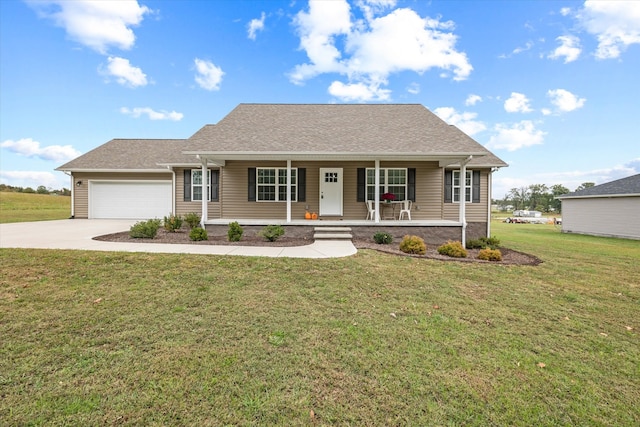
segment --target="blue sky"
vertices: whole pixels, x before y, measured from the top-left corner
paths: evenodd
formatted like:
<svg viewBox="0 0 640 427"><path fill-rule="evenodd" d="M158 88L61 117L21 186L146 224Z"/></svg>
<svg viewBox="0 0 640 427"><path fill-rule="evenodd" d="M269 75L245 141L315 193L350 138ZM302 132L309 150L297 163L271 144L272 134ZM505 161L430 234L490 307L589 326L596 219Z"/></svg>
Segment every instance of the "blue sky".
<svg viewBox="0 0 640 427"><path fill-rule="evenodd" d="M537 184L561 184L573 191L581 182L603 183L640 172L640 1L397 1L393 0L325 1L35 1L1 0L0 9L0 182L10 185L59 188L70 186L68 177L53 168L114 138L188 138L205 124L218 122L239 103L420 103L450 123L456 125L511 165L494 174L494 197L500 198L512 188Z"/></svg>

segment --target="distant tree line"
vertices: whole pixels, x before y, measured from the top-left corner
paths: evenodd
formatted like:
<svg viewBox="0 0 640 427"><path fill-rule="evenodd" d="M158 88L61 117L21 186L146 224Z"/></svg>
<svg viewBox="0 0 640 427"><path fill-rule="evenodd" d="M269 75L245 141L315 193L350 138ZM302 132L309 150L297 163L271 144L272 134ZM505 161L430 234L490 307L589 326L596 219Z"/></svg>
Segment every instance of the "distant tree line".
<svg viewBox="0 0 640 427"><path fill-rule="evenodd" d="M544 212L561 212L561 202L557 197L571 192L569 189L560 184L553 185L550 187L544 184L532 184L534 185L525 186L518 188L512 188L505 196L502 200L495 200L494 203L498 205L502 210L534 210ZM584 182L573 191L578 191L595 186L594 182Z"/></svg>
<svg viewBox="0 0 640 427"><path fill-rule="evenodd" d="M66 188L63 188L59 190L48 188L42 185L37 187L35 190L31 187L27 187L13 186L4 184L0 184L0 192L14 192L21 193L44 194L50 194L55 195L70 196L71 194L70 190Z"/></svg>

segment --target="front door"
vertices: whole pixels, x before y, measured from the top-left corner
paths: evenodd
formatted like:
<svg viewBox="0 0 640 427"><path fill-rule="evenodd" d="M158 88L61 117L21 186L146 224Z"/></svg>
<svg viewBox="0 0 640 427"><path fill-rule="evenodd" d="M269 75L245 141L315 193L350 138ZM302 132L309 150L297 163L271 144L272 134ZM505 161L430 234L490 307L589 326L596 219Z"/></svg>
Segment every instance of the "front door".
<svg viewBox="0 0 640 427"><path fill-rule="evenodd" d="M319 212L320 216L343 216L343 168L320 168L320 193Z"/></svg>

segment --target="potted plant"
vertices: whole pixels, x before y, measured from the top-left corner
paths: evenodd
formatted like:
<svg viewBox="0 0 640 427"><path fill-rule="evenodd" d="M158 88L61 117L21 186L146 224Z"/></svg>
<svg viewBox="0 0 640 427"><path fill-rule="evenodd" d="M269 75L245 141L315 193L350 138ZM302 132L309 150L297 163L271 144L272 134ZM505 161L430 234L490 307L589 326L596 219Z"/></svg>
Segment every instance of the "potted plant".
<svg viewBox="0 0 640 427"><path fill-rule="evenodd" d="M387 193L382 194L381 199L386 202L389 203L396 200L396 196L392 193L387 192Z"/></svg>

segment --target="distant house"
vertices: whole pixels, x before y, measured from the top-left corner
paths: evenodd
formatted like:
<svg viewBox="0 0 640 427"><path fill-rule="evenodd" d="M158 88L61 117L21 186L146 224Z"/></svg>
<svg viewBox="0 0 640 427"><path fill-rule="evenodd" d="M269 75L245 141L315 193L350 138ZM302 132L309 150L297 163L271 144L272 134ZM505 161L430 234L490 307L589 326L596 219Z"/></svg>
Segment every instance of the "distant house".
<svg viewBox="0 0 640 427"><path fill-rule="evenodd" d="M56 169L72 176L72 216L76 218L112 218L143 219L198 212L207 226L225 225L232 221L247 225L281 224L286 225L311 225L305 219L307 211L315 213L323 225L408 227L412 230L398 230L422 235L439 234L441 238L458 240L490 235L491 173L508 165L459 129L446 123L423 106L416 104L323 105L317 104L240 104L217 124L205 126L188 139L168 140L114 139ZM412 201L410 220L399 221L400 205L386 204L381 196L390 192L397 201ZM373 215L366 207L371 202Z"/></svg>
<svg viewBox="0 0 640 427"><path fill-rule="evenodd" d="M640 174L632 176L557 197L562 201L562 231L568 233L574 233L634 239L640 239Z"/></svg>

